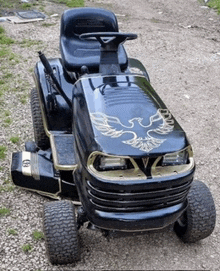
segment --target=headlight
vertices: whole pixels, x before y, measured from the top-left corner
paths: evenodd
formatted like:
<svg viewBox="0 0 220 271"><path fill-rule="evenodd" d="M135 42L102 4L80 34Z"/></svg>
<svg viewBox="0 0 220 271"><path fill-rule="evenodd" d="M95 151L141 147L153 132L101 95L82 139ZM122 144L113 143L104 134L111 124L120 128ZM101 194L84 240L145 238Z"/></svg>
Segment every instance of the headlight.
<svg viewBox="0 0 220 271"><path fill-rule="evenodd" d="M163 156L162 162L162 166L166 166L181 165L187 164L189 160L189 154L190 150L192 152L191 146L187 148L178 152L172 153L167 154Z"/></svg>
<svg viewBox="0 0 220 271"><path fill-rule="evenodd" d="M126 159L118 157L114 157L108 156L110 157L105 156L101 156L100 159L99 169L103 170L124 169L126 168Z"/></svg>

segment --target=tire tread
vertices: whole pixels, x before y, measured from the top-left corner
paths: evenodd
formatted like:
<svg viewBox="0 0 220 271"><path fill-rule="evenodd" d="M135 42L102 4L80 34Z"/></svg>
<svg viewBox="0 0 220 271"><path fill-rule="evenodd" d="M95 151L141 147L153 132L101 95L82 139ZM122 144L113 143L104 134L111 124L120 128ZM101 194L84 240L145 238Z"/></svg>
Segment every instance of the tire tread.
<svg viewBox="0 0 220 271"><path fill-rule="evenodd" d="M75 216L75 210L74 206L71 201L63 200L58 202L53 202L45 204L44 209L44 231L46 239L46 243L47 251L49 259L52 264L65 264L74 263L79 258L78 239L77 228Z"/></svg>

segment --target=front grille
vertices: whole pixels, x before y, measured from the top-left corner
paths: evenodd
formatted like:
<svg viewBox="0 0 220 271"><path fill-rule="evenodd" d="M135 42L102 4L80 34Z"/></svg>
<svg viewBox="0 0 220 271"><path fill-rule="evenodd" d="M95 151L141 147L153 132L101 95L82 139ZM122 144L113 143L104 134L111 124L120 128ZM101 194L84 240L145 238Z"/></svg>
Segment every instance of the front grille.
<svg viewBox="0 0 220 271"><path fill-rule="evenodd" d="M91 183L88 179L87 181L87 190L90 201L95 207L97 209L105 211L118 212L128 212L149 211L169 207L181 203L186 199L192 180L188 181L184 181L178 180L170 182L154 183L152 182L144 185L144 188L141 186L131 190L127 190L128 186L123 188L118 187L118 185L112 184L110 190L107 185L100 187Z"/></svg>

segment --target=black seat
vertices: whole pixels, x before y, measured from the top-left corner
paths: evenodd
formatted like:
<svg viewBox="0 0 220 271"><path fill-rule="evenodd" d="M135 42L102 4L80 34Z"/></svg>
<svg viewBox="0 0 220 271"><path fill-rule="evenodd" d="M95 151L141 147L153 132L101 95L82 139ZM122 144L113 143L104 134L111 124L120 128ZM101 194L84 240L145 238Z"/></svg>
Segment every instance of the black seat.
<svg viewBox="0 0 220 271"><path fill-rule="evenodd" d="M79 39L79 36L84 33L101 32L118 32L118 25L117 20L115 16L112 12L102 9L98 8L77 8L66 10L63 14L61 20L60 47L61 54L64 66L67 71L72 72L79 72L83 65L87 66L90 72L99 72L100 54L100 43L95 40L83 40ZM122 71L127 68L128 62L127 55L123 46L124 45L120 45L118 52L118 58L120 66Z"/></svg>

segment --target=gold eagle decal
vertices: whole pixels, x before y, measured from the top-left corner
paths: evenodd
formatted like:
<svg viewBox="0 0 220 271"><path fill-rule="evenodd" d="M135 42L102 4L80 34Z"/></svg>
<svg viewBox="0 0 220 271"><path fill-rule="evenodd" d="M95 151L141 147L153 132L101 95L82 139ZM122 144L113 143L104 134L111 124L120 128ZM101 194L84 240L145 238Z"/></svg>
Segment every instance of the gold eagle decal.
<svg viewBox="0 0 220 271"><path fill-rule="evenodd" d="M112 138L118 138L125 134L132 135L132 138L127 140L123 140L122 143L127 144L133 147L145 152L149 152L155 148L157 148L167 139L157 135L166 135L173 131L174 125L174 120L169 110L165 109L158 109L156 114L152 115L149 119L149 125L143 125L143 118L137 117L128 120L129 126L123 124L118 118L113 116L109 116L101 112L91 113L91 120L97 130L101 132L103 136L108 136ZM138 130L143 130L144 136L142 137L138 135L135 129L136 125L139 125Z"/></svg>

